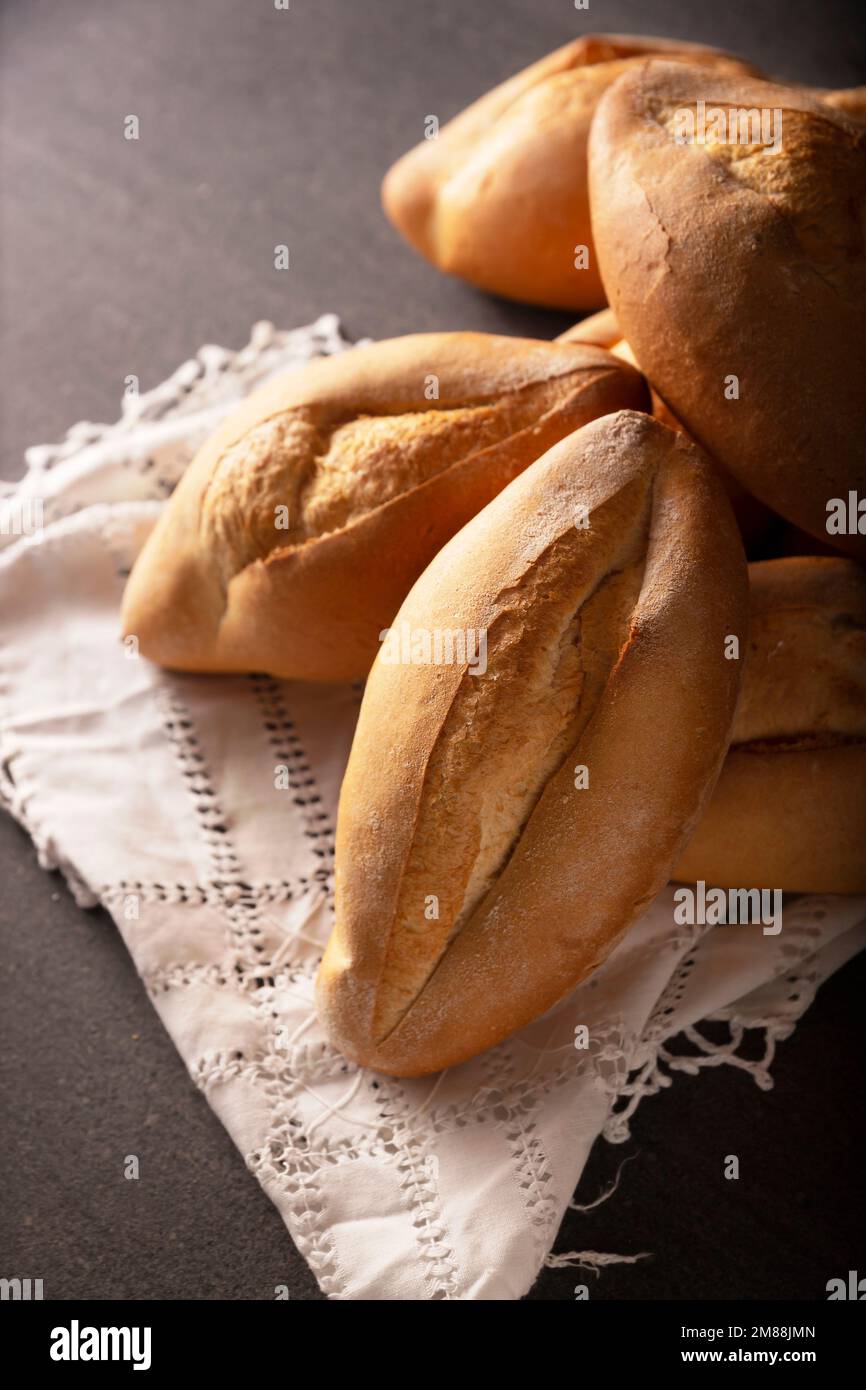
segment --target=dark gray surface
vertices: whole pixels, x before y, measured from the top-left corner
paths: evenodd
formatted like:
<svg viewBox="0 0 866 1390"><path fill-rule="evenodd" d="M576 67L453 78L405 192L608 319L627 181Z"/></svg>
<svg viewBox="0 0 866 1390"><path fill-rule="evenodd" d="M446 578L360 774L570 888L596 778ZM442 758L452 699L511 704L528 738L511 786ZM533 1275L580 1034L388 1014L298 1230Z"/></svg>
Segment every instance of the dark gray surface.
<svg viewBox="0 0 866 1390"><path fill-rule="evenodd" d="M18 476L26 444L55 439L75 420L115 418L126 373L154 385L206 340L240 347L258 317L288 328L333 308L351 333L377 336L441 327L553 334L569 317L511 306L439 276L403 246L379 213L378 182L389 162L420 136L427 113L445 119L489 86L577 33L607 30L657 33L727 45L779 75L835 86L866 79L866 49L857 6L838 3L593 4L586 14L564 0L366 0L295 0L286 14L266 0L21 0L3 5L3 126L0 150L3 322L1 475ZM317 1298L314 1281L221 1127L189 1082L106 915L78 911L60 881L41 873L23 832L1 816L3 1186L0 1275L44 1278L46 1296L61 1298L269 1298L277 1283L289 1283L294 1298ZM861 958L833 978L775 1064L776 1090L763 1095L744 1074L721 1068L644 1104L625 1151L602 1145L593 1155L581 1199L596 1196L626 1152L639 1152L613 1202L566 1223L558 1248L655 1252L652 1262L610 1269L591 1285L593 1298L822 1297L827 1279L863 1265L861 1016L866 964ZM531 1297L569 1300L581 1275L550 1271ZM741 1182L722 1179L722 1156L741 1155ZM121 1178L126 1153L141 1156L141 1182ZM290 245L292 270L273 270L273 246ZM123 118L139 115L141 140L123 141Z"/></svg>

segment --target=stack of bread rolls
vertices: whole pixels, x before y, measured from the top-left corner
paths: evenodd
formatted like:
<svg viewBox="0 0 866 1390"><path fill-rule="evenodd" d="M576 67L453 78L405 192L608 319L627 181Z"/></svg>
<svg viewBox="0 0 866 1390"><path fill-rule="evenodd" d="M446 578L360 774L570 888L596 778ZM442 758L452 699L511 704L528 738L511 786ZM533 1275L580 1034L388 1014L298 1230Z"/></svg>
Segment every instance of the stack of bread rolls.
<svg viewBox="0 0 866 1390"><path fill-rule="evenodd" d="M606 301L593 247L587 174L587 141L595 109L602 94L623 74L641 66L647 56L663 57L722 72L747 75L755 70L737 58L702 45L625 35L594 35L567 44L494 89L404 156L387 174L382 189L385 212L410 243L439 269L465 278L481 288L524 302L576 310L596 309Z"/></svg>
<svg viewBox="0 0 866 1390"><path fill-rule="evenodd" d="M263 671L298 681L368 680L338 809L334 929L318 975L318 1010L333 1043L350 1060L396 1075L422 1075L469 1059L545 1012L596 969L669 878L732 887L847 893L866 891L866 570L866 90L831 93L765 81L747 61L693 44L601 35L571 43L490 93L401 160L386 176L382 199L395 225L434 265L515 300L600 312L552 342L461 332L406 336L315 363L253 395L200 450L140 554L124 596L123 629L155 663L188 671ZM720 115L712 138L682 138L709 107Z"/></svg>

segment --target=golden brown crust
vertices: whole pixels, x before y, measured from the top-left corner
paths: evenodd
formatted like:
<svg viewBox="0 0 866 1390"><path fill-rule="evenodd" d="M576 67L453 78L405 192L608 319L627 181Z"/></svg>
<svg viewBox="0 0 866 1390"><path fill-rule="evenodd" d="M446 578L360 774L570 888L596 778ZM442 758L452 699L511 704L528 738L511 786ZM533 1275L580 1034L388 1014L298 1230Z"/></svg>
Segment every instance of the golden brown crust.
<svg viewBox="0 0 866 1390"><path fill-rule="evenodd" d="M866 572L854 562L840 558L800 557L755 563L750 566L750 640L733 739L735 745L826 735L866 740Z"/></svg>
<svg viewBox="0 0 866 1390"><path fill-rule="evenodd" d="M621 328L613 310L609 307L575 324L557 337L556 341L591 344L602 347L621 360L641 370L630 343L623 337ZM773 513L748 492L731 473L714 459L731 502L735 517L748 550L767 533L774 521ZM682 424L654 389L650 390L653 417L672 429L687 433Z"/></svg>
<svg viewBox="0 0 866 1390"><path fill-rule="evenodd" d="M204 671L259 670L288 678L345 681L365 674L377 651L379 631L387 625L415 578L445 541L539 454L586 421L617 408L649 404L645 384L637 372L597 349L470 333L413 335L323 359L274 381L247 401L213 434L192 463L136 563L124 599L123 632L138 636L142 655L173 668Z"/></svg>
<svg viewBox="0 0 866 1390"><path fill-rule="evenodd" d="M602 348L633 366L639 367L631 345L624 336L614 311L609 307L582 320L556 337L556 342L593 344ZM652 414L671 429L683 431L684 427L655 391L651 390Z"/></svg>
<svg viewBox="0 0 866 1390"><path fill-rule="evenodd" d="M800 557L761 562L750 566L751 602L750 636L731 748L711 803L674 872L679 880L702 880L716 885L843 893L866 892L866 572L856 562L837 557Z"/></svg>
<svg viewBox="0 0 866 1390"><path fill-rule="evenodd" d="M688 429L754 496L792 522L853 555L866 556L866 534L827 535L828 503L853 491L866 496L866 336L862 328L866 305L866 130L804 91L657 61L635 68L606 93L599 105L589 144L596 247L611 306L654 388ZM782 110L782 148L732 144L676 144L678 112L696 109L699 100L709 108ZM739 399L727 399L725 389L733 376L739 383Z"/></svg>
<svg viewBox="0 0 866 1390"><path fill-rule="evenodd" d="M436 665L388 664L381 653L371 672L341 796L337 836L337 918L318 981L319 1009L335 1045L354 1060L397 1075L416 1075L453 1065L492 1045L550 1007L600 962L664 882L712 787L727 745L739 682L739 663L725 658L725 637L746 631L746 569L734 522L715 472L697 448L645 415L625 410L590 424L547 452L450 542L416 583L394 622L397 631L485 631L487 671L473 676L466 661ZM588 787L575 787L575 768L588 768Z"/></svg>
<svg viewBox="0 0 866 1390"><path fill-rule="evenodd" d="M846 89L816 89L816 93L824 103L843 113L850 118L866 124L866 85L854 88Z"/></svg>
<svg viewBox="0 0 866 1390"><path fill-rule="evenodd" d="M749 64L704 46L639 36L597 35L578 39L551 53L480 98L440 130L436 139L424 140L392 166L383 183L382 197L386 214L409 242L434 265L488 290L514 299L561 308L592 309L605 303L591 237L586 170L586 139L598 97L620 74L649 53L715 66L726 72L751 72ZM586 269L575 269L575 247L587 245L590 260Z"/></svg>
<svg viewBox="0 0 866 1390"><path fill-rule="evenodd" d="M640 370L633 349L624 336L614 311L609 307L580 321L556 337L555 342L593 344L600 347ZM683 427L657 394L651 390L652 414L670 428L682 431Z"/></svg>
<svg viewBox="0 0 866 1390"><path fill-rule="evenodd" d="M596 345L609 350L623 341L622 331L614 312L609 306L581 320L556 337L555 342L572 342Z"/></svg>
<svg viewBox="0 0 866 1390"><path fill-rule="evenodd" d="M866 856L863 849L866 832L866 742L853 745L766 753L737 749L730 751L712 801L671 877L680 882L703 882L718 887L766 888L794 892L866 893Z"/></svg>

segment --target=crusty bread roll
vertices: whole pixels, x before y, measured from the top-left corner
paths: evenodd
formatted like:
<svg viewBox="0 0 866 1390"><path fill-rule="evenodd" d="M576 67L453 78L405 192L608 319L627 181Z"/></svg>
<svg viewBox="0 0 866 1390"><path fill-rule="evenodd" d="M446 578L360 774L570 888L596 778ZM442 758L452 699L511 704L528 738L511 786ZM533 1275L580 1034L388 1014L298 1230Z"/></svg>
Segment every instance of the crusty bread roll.
<svg viewBox="0 0 866 1390"><path fill-rule="evenodd" d="M381 195L387 216L414 248L439 268L508 298L555 307L592 310L605 302L592 245L586 173L586 138L597 100L610 82L649 53L705 64L730 73L755 71L740 60L701 45L638 36L600 35L575 39L492 90L400 159L386 175ZM576 269L576 247L588 247L588 266Z"/></svg>
<svg viewBox="0 0 866 1390"><path fill-rule="evenodd" d="M348 680L365 675L378 649L378 634L389 622L416 577L444 542L538 455L587 421L619 408L649 406L645 383L635 370L597 349L465 332L402 337L320 360L276 380L251 397L210 437L189 468L133 568L124 600L123 631L138 638L142 655L168 667L199 671L256 670L284 677L324 681Z"/></svg>
<svg viewBox="0 0 866 1390"><path fill-rule="evenodd" d="M592 344L602 347L613 355L635 367L639 366L631 345L624 337L614 311L609 307L573 325L554 341ZM728 470L718 465L727 492L748 553L765 537L776 519L770 510L747 492ZM652 414L671 429L684 431L684 427L655 390L650 389Z"/></svg>
<svg viewBox="0 0 866 1390"><path fill-rule="evenodd" d="M866 570L842 557L805 557L773 560L750 565L751 605L750 639L731 747L711 802L675 871L675 878L720 886L842 893L866 892Z"/></svg>
<svg viewBox="0 0 866 1390"><path fill-rule="evenodd" d="M828 536L828 504L834 499L847 502L849 490L866 496L866 252L862 230L866 213L866 129L799 90L665 62L647 62L621 77L599 102L590 140L590 179L596 247L610 304L653 387L690 433L753 494L792 523L854 555L866 556L866 533ZM677 143L685 110L697 116L701 100L709 109L782 111L782 147L729 143Z"/></svg>
<svg viewBox="0 0 866 1390"><path fill-rule="evenodd" d="M447 544L413 587L393 624L402 658L442 633L463 633L467 649L450 664L409 664L383 648L370 674L340 799L336 853L336 923L318 977L318 1005L331 1039L347 1057L393 1075L419 1075L462 1062L546 1011L599 964L664 883L715 782L727 746L740 680L740 663L726 658L726 638L747 632L747 574L740 540L718 475L695 445L645 415L624 410L582 428L539 459ZM468 633L487 634L486 662L471 666Z"/></svg>

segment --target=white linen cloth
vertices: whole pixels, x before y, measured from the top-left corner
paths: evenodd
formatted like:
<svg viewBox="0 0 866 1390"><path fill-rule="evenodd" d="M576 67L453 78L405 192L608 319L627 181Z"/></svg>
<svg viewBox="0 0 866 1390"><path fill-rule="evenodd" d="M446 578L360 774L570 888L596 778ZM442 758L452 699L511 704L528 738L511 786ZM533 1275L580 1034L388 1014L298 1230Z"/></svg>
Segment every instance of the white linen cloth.
<svg viewBox="0 0 866 1390"><path fill-rule="evenodd" d="M530 1288L549 1253L593 1142L600 1135L621 1142L639 1099L669 1084L673 1074L723 1062L743 1066L766 1088L775 1043L789 1034L821 981L866 943L865 899L802 899L786 904L783 932L765 936L759 926L677 927L668 888L599 972L549 1015L482 1057L430 1080L396 1081L351 1067L329 1046L313 1012L313 976L329 928L334 822L338 791L360 698L358 688L304 686L262 676L218 677L168 674L127 653L119 640L118 609L126 572L172 487L206 433L239 398L274 372L348 347L333 315L288 334L257 324L249 347L236 354L208 346L152 393L128 397L117 425L77 425L61 446L32 449L26 477L0 505L0 775L1 800L31 834L44 867L61 869L81 906L103 904L113 916L158 1012L189 1069L270 1197L327 1295L336 1299L517 1299ZM765 1057L758 1063L737 1056L744 1028L764 1029ZM705 1041L696 1026L704 1018L728 1022L731 1040L724 1048ZM43 533L16 535L27 518L42 501ZM611 1257L577 1253L563 1258L598 1266ZM589 1047L574 1047L578 1024L588 1025ZM695 1045L685 1057L677 1034Z"/></svg>

